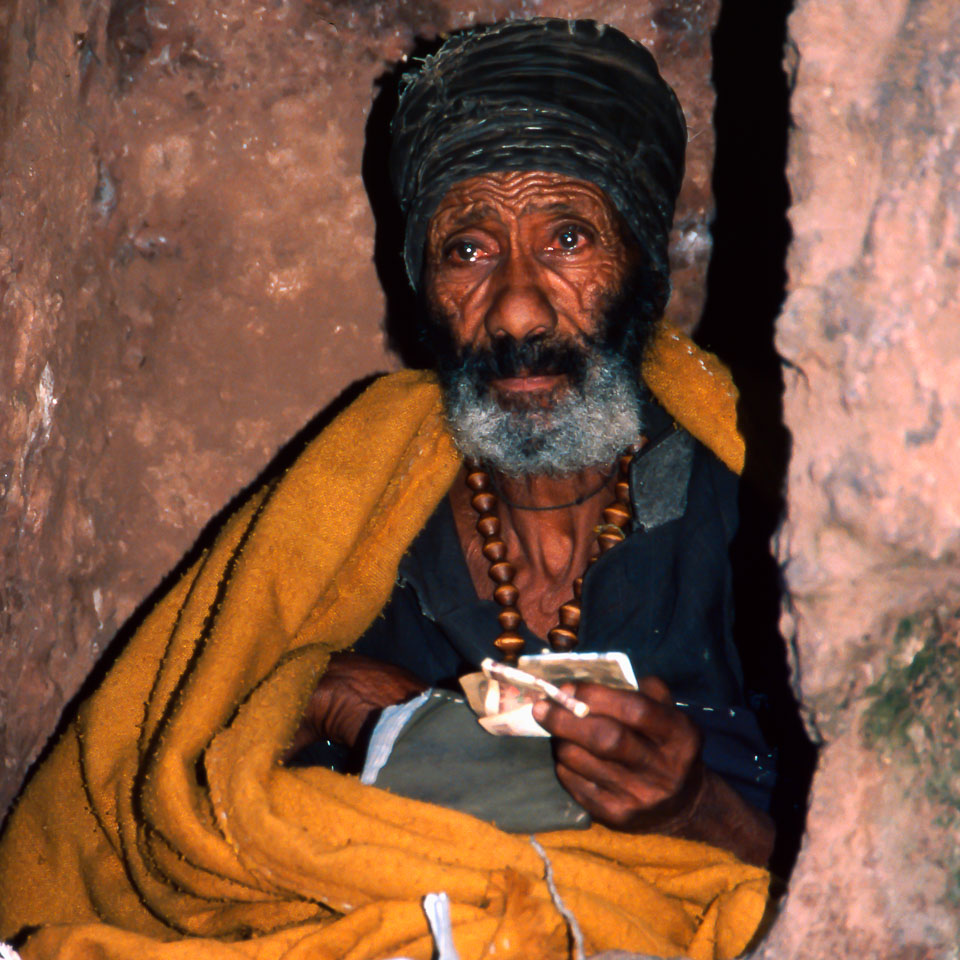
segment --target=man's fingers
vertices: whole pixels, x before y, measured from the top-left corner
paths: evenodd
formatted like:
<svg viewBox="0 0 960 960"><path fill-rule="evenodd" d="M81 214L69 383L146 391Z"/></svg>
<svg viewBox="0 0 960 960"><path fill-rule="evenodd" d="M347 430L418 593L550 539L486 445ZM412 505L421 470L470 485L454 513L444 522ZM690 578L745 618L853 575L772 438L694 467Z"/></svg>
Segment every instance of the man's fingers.
<svg viewBox="0 0 960 960"><path fill-rule="evenodd" d="M568 741L558 740L553 743L557 769L562 767L612 794L620 795L644 807L656 805L676 791L677 785L670 771L645 761L655 759L651 753L640 763L627 765L599 758L584 748Z"/></svg>
<svg viewBox="0 0 960 960"><path fill-rule="evenodd" d="M610 801L611 789L605 785L598 783L570 768L562 764L558 763L555 769L557 777L566 790L576 801L593 815L604 814Z"/></svg>
<svg viewBox="0 0 960 960"><path fill-rule="evenodd" d="M619 762L630 766L643 764L654 748L653 742L646 739L644 733L608 716L593 713L582 719L556 704L550 704L545 708L538 705L534 714L540 724L554 737L580 746L596 757Z"/></svg>
<svg viewBox="0 0 960 960"><path fill-rule="evenodd" d="M557 776L564 788L598 821L618 829L631 829L663 822L688 805L702 781L701 734L691 720L674 706L666 685L655 678L643 678L638 691L617 690L593 684L566 684L561 687L589 705L590 713L581 719L555 702L542 701L534 706L534 718L552 735Z"/></svg>
<svg viewBox="0 0 960 960"><path fill-rule="evenodd" d="M321 679L311 699L308 711L310 722L317 737L331 739L351 747L355 744L364 725L374 711L405 700L424 689L426 685L407 670L360 655L349 653L341 653L332 655L328 669Z"/></svg>
<svg viewBox="0 0 960 960"><path fill-rule="evenodd" d="M369 704L374 707L382 707L399 702L425 689L425 684L414 675L403 668L361 655L350 653L337 653L332 656L327 670L320 681L320 687L330 689L345 687L352 691L358 700Z"/></svg>
<svg viewBox="0 0 960 960"><path fill-rule="evenodd" d="M669 689L664 681L655 676L644 676L638 682L638 686L639 692L661 703L673 706L674 701Z"/></svg>
<svg viewBox="0 0 960 960"><path fill-rule="evenodd" d="M590 715L581 720L560 705L544 702L534 707L534 718L553 735L588 746L592 743L603 755L626 762L629 758L622 753L623 745L615 728L624 727L654 744L663 745L679 739L696 739L696 728L690 720L669 702L663 702L641 692L617 690L598 685L581 683L574 686L563 686L590 707ZM660 683L660 690L653 689L658 695L666 688Z"/></svg>
<svg viewBox="0 0 960 960"><path fill-rule="evenodd" d="M597 784L559 763L556 768L556 774L562 785L576 802L600 822L618 829L629 829L635 816L635 800L618 789Z"/></svg>
<svg viewBox="0 0 960 960"><path fill-rule="evenodd" d="M640 732L655 743L665 744L679 737L696 736L696 728L686 715L676 707L666 685L656 677L647 677L639 680L639 691L617 690L596 685L578 684L576 695L588 703L592 712L609 716Z"/></svg>
<svg viewBox="0 0 960 960"><path fill-rule="evenodd" d="M589 705L592 714L610 717L631 728L642 732L646 737L659 742L669 739L673 732L677 709L670 703L665 703L640 691L620 690L593 684L577 684L575 696Z"/></svg>

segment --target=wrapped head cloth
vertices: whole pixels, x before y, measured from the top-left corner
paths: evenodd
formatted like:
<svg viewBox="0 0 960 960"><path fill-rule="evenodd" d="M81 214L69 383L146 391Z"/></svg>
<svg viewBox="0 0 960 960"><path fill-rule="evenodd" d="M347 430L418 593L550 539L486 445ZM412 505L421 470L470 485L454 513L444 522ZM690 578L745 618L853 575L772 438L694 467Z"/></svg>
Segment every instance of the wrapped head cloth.
<svg viewBox="0 0 960 960"><path fill-rule="evenodd" d="M669 293L668 236L683 175L686 126L677 98L661 76L650 52L619 31L593 21L543 18L523 21L510 21L452 37L412 75L407 76L392 126L391 177L406 220L404 254L408 277L415 287L420 281L428 222L450 186L479 174L513 170L545 170L592 182L604 190L643 249L661 309Z"/></svg>

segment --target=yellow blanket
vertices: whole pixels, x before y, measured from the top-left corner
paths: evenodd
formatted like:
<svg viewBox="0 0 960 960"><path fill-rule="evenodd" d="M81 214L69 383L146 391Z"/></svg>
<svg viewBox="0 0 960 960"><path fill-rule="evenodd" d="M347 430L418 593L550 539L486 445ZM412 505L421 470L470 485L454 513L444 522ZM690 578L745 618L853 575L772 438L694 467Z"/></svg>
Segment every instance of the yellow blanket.
<svg viewBox="0 0 960 960"><path fill-rule="evenodd" d="M259 960L429 958L433 949L420 901L427 892L447 892L461 960L568 957L568 931L544 881L544 864L527 837L509 835L463 814L398 797L322 769L285 769L278 760L332 651L347 647L367 627L389 597L399 559L452 482L460 463L442 421L439 392L431 376L408 371L380 379L314 442L280 481L255 495L228 523L216 542L150 615L25 791L0 845L0 940L36 925L21 950L25 958L112 960L251 958ZM732 957L744 949L765 908L767 875L712 847L654 836L624 836L594 825L590 830L541 834L561 898L580 922L588 952L616 948L665 956ZM743 458L735 428L735 394L722 368L680 336L664 331L651 351L644 377L672 413L736 469Z"/></svg>

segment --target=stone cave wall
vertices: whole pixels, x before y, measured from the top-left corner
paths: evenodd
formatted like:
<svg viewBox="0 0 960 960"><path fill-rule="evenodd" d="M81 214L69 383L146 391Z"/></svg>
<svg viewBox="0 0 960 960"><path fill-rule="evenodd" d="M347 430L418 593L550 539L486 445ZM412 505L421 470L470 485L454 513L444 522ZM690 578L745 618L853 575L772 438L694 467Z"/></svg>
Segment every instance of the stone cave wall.
<svg viewBox="0 0 960 960"><path fill-rule="evenodd" d="M671 312L689 329L701 311L710 242L713 94L710 85L710 38L719 0L409 0L216 0L15 0L0 6L0 376L6 414L0 421L0 557L0 757L0 816L70 701L111 642L121 643L131 617L194 544L204 527L277 456L280 447L359 379L399 365L383 331L386 313L401 343L406 300L396 233L383 180L383 126L389 106L389 74L401 57L444 31L514 15L590 15L620 27L650 46L685 104L692 144L671 255L679 282ZM370 200L383 214L377 233Z"/></svg>
<svg viewBox="0 0 960 960"><path fill-rule="evenodd" d="M878 3L799 0L790 18L787 66L794 80L788 175L792 194L788 297L777 325L776 343L785 364L785 420L792 437L787 516L776 544L787 590L781 627L795 655L794 677L811 731L822 741L803 846L781 916L759 955L770 960L857 957L872 960L944 960L957 957L960 941L960 517L960 6L953 0L884 0Z"/></svg>
<svg viewBox="0 0 960 960"><path fill-rule="evenodd" d="M356 380L399 363L387 347L383 317L403 318L389 231L376 233L367 193L383 210L382 173L362 145L376 133L378 80L421 37L510 14L592 15L649 43L684 102L691 131L691 163L673 246L679 294L670 309L690 329L700 313L710 241L712 134L709 43L719 0L483 0L217 2L157 0L19 0L0 6L0 382L7 414L0 421L1 577L0 588L0 811L103 651L226 503L256 478L285 442ZM956 702L960 665L960 576L956 569L960 460L960 294L960 10L952 0L796 0L786 58L793 85L789 177L793 200L788 296L775 335L785 368L785 420L792 437L787 517L775 544L787 591L782 621L809 730L822 744L804 844L780 912L756 957L785 960L854 956L890 960L955 958L960 935L960 733Z"/></svg>

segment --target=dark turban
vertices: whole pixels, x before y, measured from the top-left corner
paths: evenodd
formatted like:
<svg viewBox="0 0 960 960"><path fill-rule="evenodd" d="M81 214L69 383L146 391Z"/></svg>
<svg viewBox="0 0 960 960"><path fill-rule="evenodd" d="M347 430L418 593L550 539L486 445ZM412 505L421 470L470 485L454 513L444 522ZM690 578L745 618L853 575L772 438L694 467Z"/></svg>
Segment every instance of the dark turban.
<svg viewBox="0 0 960 960"><path fill-rule="evenodd" d="M590 20L536 19L501 23L454 36L405 80L392 129L391 176L406 222L404 257L411 284L419 284L428 222L450 186L481 173L512 170L545 170L592 182L602 188L623 217L646 254L653 281L665 302L669 291L668 236L683 174L686 126L676 95L661 77L651 53L619 31Z"/></svg>

